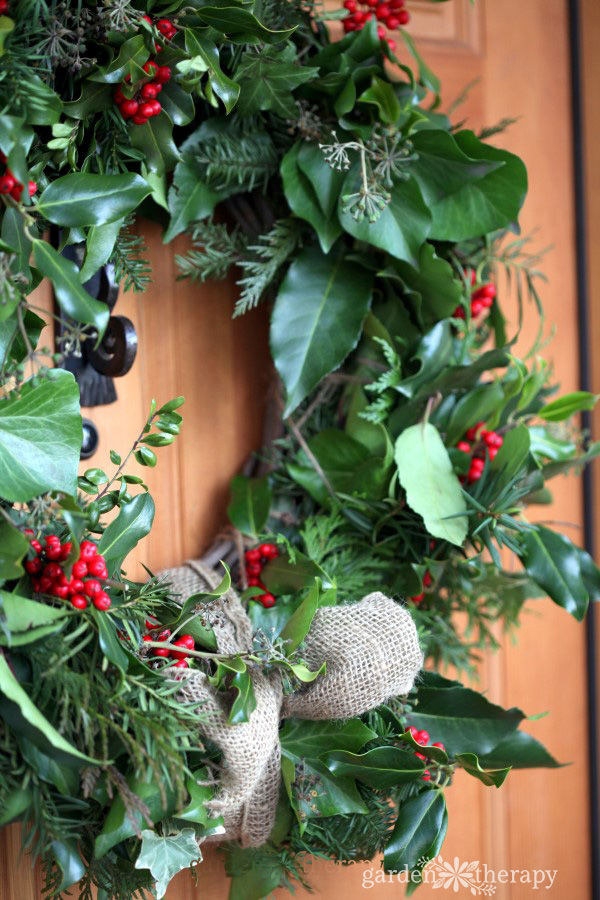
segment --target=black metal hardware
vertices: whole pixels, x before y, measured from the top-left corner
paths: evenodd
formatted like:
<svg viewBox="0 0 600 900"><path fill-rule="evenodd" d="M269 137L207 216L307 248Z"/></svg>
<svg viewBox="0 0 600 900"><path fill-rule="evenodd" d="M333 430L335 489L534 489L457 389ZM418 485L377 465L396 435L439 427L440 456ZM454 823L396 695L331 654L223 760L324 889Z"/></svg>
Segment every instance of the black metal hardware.
<svg viewBox="0 0 600 900"><path fill-rule="evenodd" d="M99 434L97 428L91 420L84 418L82 423L83 429L83 434L82 445L80 451L80 460L88 459L93 456L97 449L99 444Z"/></svg>

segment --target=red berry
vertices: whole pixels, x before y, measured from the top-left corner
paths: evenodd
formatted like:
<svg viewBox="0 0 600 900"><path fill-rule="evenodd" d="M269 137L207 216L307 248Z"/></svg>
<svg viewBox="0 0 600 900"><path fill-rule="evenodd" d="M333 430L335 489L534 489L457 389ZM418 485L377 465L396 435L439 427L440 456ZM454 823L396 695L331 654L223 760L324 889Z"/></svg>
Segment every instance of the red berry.
<svg viewBox="0 0 600 900"><path fill-rule="evenodd" d="M142 640L145 642L150 642L154 641L154 637L152 635L148 634L142 636Z"/></svg>
<svg viewBox="0 0 600 900"><path fill-rule="evenodd" d="M42 576L39 581L39 591L42 593L47 593L51 588L53 583L53 579L47 576Z"/></svg>
<svg viewBox="0 0 600 900"><path fill-rule="evenodd" d="M167 642L170 637L171 633L170 629L165 629L159 633L157 637L157 641L160 642Z"/></svg>
<svg viewBox="0 0 600 900"><path fill-rule="evenodd" d="M170 35L173 31L174 27L170 20L166 19L161 19L157 22L156 26L159 32L165 36Z"/></svg>
<svg viewBox="0 0 600 900"><path fill-rule="evenodd" d="M409 598L413 603L418 605L421 601L422 602L425 596L424 592L420 593L420 594L412 596Z"/></svg>
<svg viewBox="0 0 600 900"><path fill-rule="evenodd" d="M251 549L246 550L244 555L247 562L251 563L252 562L259 562L261 557L259 546Z"/></svg>
<svg viewBox="0 0 600 900"><path fill-rule="evenodd" d="M385 29L382 25L378 25L377 28L377 33L379 38L382 39L384 38L386 33Z"/></svg>
<svg viewBox="0 0 600 900"><path fill-rule="evenodd" d="M140 106L139 111L139 117L145 117L146 119L152 117L154 114L153 107L151 102L145 102Z"/></svg>
<svg viewBox="0 0 600 900"><path fill-rule="evenodd" d="M97 547L93 542L88 540L84 540L80 546L80 560L89 561L96 556L97 552Z"/></svg>
<svg viewBox="0 0 600 900"><path fill-rule="evenodd" d="M169 66L164 65L157 67L156 73L155 80L162 84L169 81L171 77L171 70Z"/></svg>
<svg viewBox="0 0 600 900"><path fill-rule="evenodd" d="M123 116L127 118L134 116L138 112L139 104L136 100L132 99L125 99L121 105L120 109Z"/></svg>
<svg viewBox="0 0 600 900"><path fill-rule="evenodd" d="M72 548L72 542L68 541L61 545L59 560L65 561L68 557L71 552Z"/></svg>
<svg viewBox="0 0 600 900"><path fill-rule="evenodd" d="M3 14L7 12L9 4L8 4L7 0L0 0L0 14Z"/></svg>
<svg viewBox="0 0 600 900"><path fill-rule="evenodd" d="M141 97L145 100L151 100L155 98L157 93L155 84L150 83L143 85L141 92ZM137 109L133 112L137 112Z"/></svg>
<svg viewBox="0 0 600 900"><path fill-rule="evenodd" d="M479 301L474 301L471 305L471 317L475 318L480 315L483 310L483 304Z"/></svg>
<svg viewBox="0 0 600 900"><path fill-rule="evenodd" d="M424 730L420 730L415 738L416 742L424 746L428 744L430 739L429 734Z"/></svg>
<svg viewBox="0 0 600 900"><path fill-rule="evenodd" d="M343 6L350 12L352 13L356 11L357 9L357 0L344 0Z"/></svg>
<svg viewBox="0 0 600 900"><path fill-rule="evenodd" d="M88 564L88 573L99 578L103 579L107 577L107 570L106 565L103 559L96 557L91 560Z"/></svg>
<svg viewBox="0 0 600 900"><path fill-rule="evenodd" d="M84 583L81 579L72 577L69 583L69 587L70 591L74 594L81 594L84 590Z"/></svg>
<svg viewBox="0 0 600 900"><path fill-rule="evenodd" d="M488 453L491 461L492 460L496 457L496 456L498 452L498 448L494 447L489 447L488 449Z"/></svg>
<svg viewBox="0 0 600 900"><path fill-rule="evenodd" d="M159 648L152 648L152 650L153 656L160 657L168 657L169 655L169 649L165 648Z"/></svg>
<svg viewBox="0 0 600 900"><path fill-rule="evenodd" d="M86 594L91 598L94 594L102 591L102 587L99 581L92 579L86 582L84 586L84 590Z"/></svg>
<svg viewBox="0 0 600 900"><path fill-rule="evenodd" d="M170 668L188 668L189 666L187 659L183 658L174 663L171 664Z"/></svg>
<svg viewBox="0 0 600 900"><path fill-rule="evenodd" d="M391 9L396 10L402 8L405 4L405 0L389 0L389 4Z"/></svg>
<svg viewBox="0 0 600 900"><path fill-rule="evenodd" d="M418 735L419 731L419 729L414 726L409 726L406 730L406 732L410 733L412 737L416 740L416 736Z"/></svg>
<svg viewBox="0 0 600 900"><path fill-rule="evenodd" d="M262 567L260 563L256 563L252 562L246 566L247 575L256 577L262 573Z"/></svg>
<svg viewBox="0 0 600 900"><path fill-rule="evenodd" d="M344 19L342 23L343 25L344 31L348 32L356 30L357 27L352 19L348 17Z"/></svg>
<svg viewBox="0 0 600 900"><path fill-rule="evenodd" d="M160 627L160 623L155 620L146 619L145 622L145 627L149 629L150 631L155 630Z"/></svg>
<svg viewBox="0 0 600 900"><path fill-rule="evenodd" d="M16 182L15 186L13 188L10 193L14 200L18 202L20 201L23 188L23 186L20 182Z"/></svg>
<svg viewBox="0 0 600 900"><path fill-rule="evenodd" d="M270 608L274 606L276 602L275 596L270 593L266 593L258 597L259 601L260 601L264 608Z"/></svg>
<svg viewBox="0 0 600 900"><path fill-rule="evenodd" d="M260 545L259 549L260 551L261 557L264 557L268 559L273 559L277 557L279 552L277 546L272 543L265 543Z"/></svg>
<svg viewBox="0 0 600 900"><path fill-rule="evenodd" d="M80 593L76 593L70 597L70 601L73 607L77 609L84 609L87 607L88 601L86 597Z"/></svg>
<svg viewBox="0 0 600 900"><path fill-rule="evenodd" d="M45 536L45 540L46 546L47 546L52 543L56 543L60 544L60 539L58 535L52 534Z"/></svg>
<svg viewBox="0 0 600 900"><path fill-rule="evenodd" d="M415 757L420 758L418 759L425 760L426 759L425 755L419 752L415 752Z"/></svg>
<svg viewBox="0 0 600 900"><path fill-rule="evenodd" d="M62 599L66 599L69 595L69 591L68 587L55 582L53 586L50 589L49 593L54 596L58 597Z"/></svg>
<svg viewBox="0 0 600 900"><path fill-rule="evenodd" d="M149 24L152 25L152 19L147 15L143 15L141 18Z"/></svg>
<svg viewBox="0 0 600 900"><path fill-rule="evenodd" d="M0 177L0 194L10 194L15 185L15 179L11 175L5 174Z"/></svg>
<svg viewBox="0 0 600 900"><path fill-rule="evenodd" d="M88 564L83 560L78 560L73 564L72 569L72 574L77 578L82 578L88 574Z"/></svg>
<svg viewBox="0 0 600 900"><path fill-rule="evenodd" d="M161 67L158 66L156 62L149 60L142 67L145 73L154 77L159 72Z"/></svg>
<svg viewBox="0 0 600 900"><path fill-rule="evenodd" d="M152 85L155 89L157 93L161 92L163 88L163 85L155 80L151 83Z"/></svg>
<svg viewBox="0 0 600 900"><path fill-rule="evenodd" d="M377 6L376 12L376 18L379 20L384 20L388 18L391 12L390 7L386 3L382 3Z"/></svg>
<svg viewBox="0 0 600 900"><path fill-rule="evenodd" d="M111 605L111 600L108 594L104 591L100 590L95 593L92 598L92 603L97 609L101 611L105 611L109 609Z"/></svg>
<svg viewBox="0 0 600 900"><path fill-rule="evenodd" d="M471 445L466 441L460 441L457 445L457 449L462 452L468 454L470 453L471 449Z"/></svg>
<svg viewBox="0 0 600 900"><path fill-rule="evenodd" d="M37 183L34 181L30 180L28 183L28 191L30 198L34 196L37 190Z"/></svg>
<svg viewBox="0 0 600 900"><path fill-rule="evenodd" d="M142 125L146 124L149 120L145 117L140 115L134 115L131 120L133 124L138 125Z"/></svg>
<svg viewBox="0 0 600 900"><path fill-rule="evenodd" d="M51 543L46 549L45 556L46 554L47 559L53 560L57 560L61 558L61 545L58 543Z"/></svg>
<svg viewBox="0 0 600 900"><path fill-rule="evenodd" d="M248 587L259 587L261 584L260 579L256 577L250 577L247 579Z"/></svg>
<svg viewBox="0 0 600 900"><path fill-rule="evenodd" d="M400 19L396 16L389 16L386 21L387 26L390 30L394 30L398 28L400 24Z"/></svg>
<svg viewBox="0 0 600 900"><path fill-rule="evenodd" d="M159 115L162 110L162 108L161 104L157 99L149 101L149 102L153 109L153 111L152 115L154 116Z"/></svg>
<svg viewBox="0 0 600 900"><path fill-rule="evenodd" d="M395 40L388 38L387 37L387 42L389 49L393 52L396 48L396 44Z"/></svg>
<svg viewBox="0 0 600 900"><path fill-rule="evenodd" d="M430 745L433 747L434 747L438 748L442 750L445 750L445 747L443 743L439 742L435 742Z"/></svg>
<svg viewBox="0 0 600 900"><path fill-rule="evenodd" d="M422 780L428 781L431 780L431 774L429 770L425 770L425 771L422 777Z"/></svg>
<svg viewBox="0 0 600 900"><path fill-rule="evenodd" d="M33 585L33 590L36 594L40 592L40 580L38 579L34 579L32 583Z"/></svg>
<svg viewBox="0 0 600 900"><path fill-rule="evenodd" d="M408 11L404 10L400 10L396 13L399 20L400 25L407 25L410 20L410 15Z"/></svg>
<svg viewBox="0 0 600 900"><path fill-rule="evenodd" d="M61 566L56 562L49 562L44 566L43 575L48 578L54 579L60 577L63 573Z"/></svg>
<svg viewBox="0 0 600 900"><path fill-rule="evenodd" d="M423 577L422 582L424 587L429 587L432 583L432 577L429 571L426 571Z"/></svg>
<svg viewBox="0 0 600 900"><path fill-rule="evenodd" d="M25 528L24 530L23 528L23 534L29 537L32 537L35 533L33 529L29 528Z"/></svg>
<svg viewBox="0 0 600 900"><path fill-rule="evenodd" d="M182 646L186 646L190 650L195 650L195 641L192 635L184 634L179 639L179 641Z"/></svg>
<svg viewBox="0 0 600 900"><path fill-rule="evenodd" d="M185 636L174 641L173 644L174 647L180 647L187 651L194 648L189 646ZM186 658L186 652L171 650L170 654L173 658L181 660Z"/></svg>
<svg viewBox="0 0 600 900"><path fill-rule="evenodd" d="M31 546L39 556L42 552L42 548L43 550L41 543L37 540L33 540L30 542Z"/></svg>
<svg viewBox="0 0 600 900"><path fill-rule="evenodd" d="M466 433L466 439L470 441L474 441L478 439L480 429L484 427L484 422L479 422L473 426L468 429Z"/></svg>
<svg viewBox="0 0 600 900"><path fill-rule="evenodd" d="M31 575L36 575L40 573L42 566L42 561L37 557L32 559L25 562L24 567L26 572Z"/></svg>

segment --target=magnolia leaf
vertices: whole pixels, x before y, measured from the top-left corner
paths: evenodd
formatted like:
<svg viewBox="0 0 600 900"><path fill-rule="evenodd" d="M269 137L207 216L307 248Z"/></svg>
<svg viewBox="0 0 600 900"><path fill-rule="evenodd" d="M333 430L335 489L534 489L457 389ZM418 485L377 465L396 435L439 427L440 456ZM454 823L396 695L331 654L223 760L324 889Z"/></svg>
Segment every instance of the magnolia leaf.
<svg viewBox="0 0 600 900"><path fill-rule="evenodd" d="M86 239L86 251L84 263L79 273L79 280L83 284L95 274L108 260L111 254L120 230L124 222L122 218L110 223L90 227Z"/></svg>
<svg viewBox="0 0 600 900"><path fill-rule="evenodd" d="M370 306L373 275L362 267L345 259L342 252L325 255L316 248L304 248L292 263L280 288L273 310L270 339L274 361L286 388L287 398L284 415L288 416L328 373L340 366L359 340L362 324Z"/></svg>
<svg viewBox="0 0 600 900"><path fill-rule="evenodd" d="M405 429L396 441L395 456L401 484L406 493L408 505L423 518L425 526L430 534L458 546L462 545L467 535L468 521L464 514L467 508L458 479L453 470L450 458L438 431L432 424L424 422Z"/></svg>
<svg viewBox="0 0 600 900"><path fill-rule="evenodd" d="M246 535L256 538L266 525L272 500L272 496L267 477L251 478L242 475L233 477L231 484L231 501L227 509L227 513L234 527Z"/></svg>
<svg viewBox="0 0 600 900"><path fill-rule="evenodd" d="M186 828L174 835L162 836L158 835L153 831L146 829L141 832L141 849L135 864L136 869L149 869L156 882L156 898L162 898L165 894L170 881L178 872L189 868L191 863L201 861L201 856L194 829Z"/></svg>
<svg viewBox="0 0 600 900"><path fill-rule="evenodd" d="M51 491L59 491L74 495L77 489L77 471L82 438L82 423L79 405L79 389L71 373L57 368L36 385L30 381L23 384L19 392L15 392L0 400L0 495L11 502L26 502L39 495Z"/></svg>
<svg viewBox="0 0 600 900"><path fill-rule="evenodd" d="M74 262L65 258L46 241L36 239L33 243L35 264L43 275L49 278L52 283L55 297L62 310L69 316L80 322L94 325L101 338L106 328L110 314L109 308L106 304L95 299L81 286L79 279L79 270Z"/></svg>
<svg viewBox="0 0 600 900"><path fill-rule="evenodd" d="M37 204L37 211L51 222L62 226L77 227L93 225L103 225L121 219L136 209L145 197L150 194L151 188L141 176L133 174L121 174L101 175L82 173L73 173L54 180L43 192Z"/></svg>

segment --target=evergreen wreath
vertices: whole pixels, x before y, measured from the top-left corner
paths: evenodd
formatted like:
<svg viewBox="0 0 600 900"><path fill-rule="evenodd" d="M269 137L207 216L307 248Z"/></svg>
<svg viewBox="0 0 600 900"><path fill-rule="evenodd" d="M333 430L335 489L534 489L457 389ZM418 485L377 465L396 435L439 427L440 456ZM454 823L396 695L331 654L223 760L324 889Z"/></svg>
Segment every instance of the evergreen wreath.
<svg viewBox="0 0 600 900"><path fill-rule="evenodd" d="M198 742L198 712L180 693L186 670L198 670L234 696L231 724L247 722L255 706L253 675L278 671L288 689L321 676L302 663L303 642L319 607L353 602L380 589L411 612L430 666L410 693L345 722L288 719L281 732L284 780L275 827L263 847L224 846L234 897L261 898L280 885L306 885L304 863L314 855L347 863L382 856L386 871L408 870L414 890L425 862L439 852L448 825L444 794L458 766L487 785L500 787L511 767L558 766L546 749L519 728L525 714L499 708L477 692L430 670L448 663L469 674L482 649L496 646L492 625L515 626L526 601L546 595L580 621L600 590L600 573L590 556L563 535L527 519L527 506L550 501L546 481L599 455L577 426L577 414L597 399L584 391L557 397L549 366L538 356L543 328L540 257L516 225L528 184L522 160L488 142L510 119L477 135L442 114L438 83L404 28L409 16L403 0L345 0L344 9L325 14L313 0L158 0L142 7L141 0L0 0L0 360L0 824L22 821L23 847L44 862L47 896L59 897L77 884L80 898L162 897L172 876L189 865L201 880L199 842L221 830L208 811L220 759L217 747ZM256 459L256 472L232 483L233 574L255 632L251 654L220 654L203 608L230 589L229 569L220 587L180 602L165 576L135 584L123 572L124 559L152 527L154 504L139 473L180 433L182 397L153 407L127 456L111 451L112 474L95 467L77 477L82 428L78 386L61 365L66 355L102 338L110 312L83 287L98 268L111 263L124 287L142 291L152 279L143 244L130 229L137 214L162 222L166 241L189 233L190 251L177 259L181 278L220 278L237 266L240 294L235 315L248 314L259 302L271 305L271 350L279 377L280 431ZM44 277L50 279L60 311L61 349L39 346L44 313L28 297ZM513 349L525 311L540 316L540 337L524 359ZM516 285L520 322L511 333L499 297L502 282ZM330 43L326 18L343 18L345 38ZM81 270L61 251L85 243Z"/></svg>

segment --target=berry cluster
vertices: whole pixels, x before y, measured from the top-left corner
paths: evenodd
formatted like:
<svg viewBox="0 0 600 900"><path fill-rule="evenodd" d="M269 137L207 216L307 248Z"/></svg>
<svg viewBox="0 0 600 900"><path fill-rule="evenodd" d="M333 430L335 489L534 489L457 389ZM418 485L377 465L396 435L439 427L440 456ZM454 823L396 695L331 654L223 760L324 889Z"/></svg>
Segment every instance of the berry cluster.
<svg viewBox="0 0 600 900"><path fill-rule="evenodd" d="M70 600L73 607L81 610L86 608L90 599L95 607L103 612L111 607L110 596L103 590L101 582L109 576L104 557L98 553L96 545L91 541L85 540L81 543L79 559L73 563L71 577L67 576L61 564L69 557L73 544L69 541L62 543L58 537L52 534L44 537L45 548L34 536L34 532L28 528L25 532L29 539L31 547L35 555L25 561L24 567L28 574L32 576L34 592Z"/></svg>
<svg viewBox="0 0 600 900"><path fill-rule="evenodd" d="M264 543L245 552L245 563L248 587L258 587L263 589L265 593L254 598L258 600L266 608L270 608L275 605L276 599L274 595L268 592L264 584L261 582L259 577L264 566L271 560L278 556L278 550L276 545L271 543Z"/></svg>
<svg viewBox="0 0 600 900"><path fill-rule="evenodd" d="M471 318L476 318L486 309L491 307L496 296L496 286L489 281L472 291L470 304ZM463 307L459 305L452 315L456 318L465 318L465 311ZM470 275L471 286L474 287L476 283L476 276L475 271L471 270Z"/></svg>
<svg viewBox="0 0 600 900"><path fill-rule="evenodd" d="M170 665L174 668L188 668L189 664L187 655L185 651L194 650L195 646L194 638L190 635L183 635L173 642L173 647L182 648L179 650L157 647L151 648L152 657L163 658L170 657L177 661ZM149 630L149 633L145 634L142 639L145 642L169 642L171 632L169 628L158 631L162 626L158 623L146 619L146 626Z"/></svg>
<svg viewBox="0 0 600 900"><path fill-rule="evenodd" d="M410 17L409 12L403 8L406 0L344 0L343 6L348 10L349 14L343 21L344 30L348 32L362 30L367 22L374 17L379 23L377 29L379 38L387 41L390 50L395 50L396 44L394 40L386 37L385 25L391 32L409 23ZM366 11L359 9L359 4L366 7Z"/></svg>
<svg viewBox="0 0 600 900"><path fill-rule="evenodd" d="M464 439L457 444L457 450L472 455L469 471L466 479L470 484L481 478L485 465L485 457L486 451L490 460L494 459L503 443L503 437L496 432L487 430L483 421L468 429ZM464 476L460 476L461 481L465 480Z"/></svg>
<svg viewBox="0 0 600 900"><path fill-rule="evenodd" d="M125 82L118 86L115 92L114 99L124 119L131 119L132 123L136 125L146 124L150 118L160 114L162 108L160 103L156 98L162 89L164 83L168 82L171 77L171 71L168 65L161 66L155 60L149 60L142 68L151 80L141 86L132 97L126 97L123 90L131 79L126 75Z"/></svg>
<svg viewBox="0 0 600 900"><path fill-rule="evenodd" d="M435 742L429 745L430 738L429 734L424 730L418 730L415 726L411 726L406 729L411 735L415 742L425 747L430 746L443 750L445 750L444 744L440 742ZM431 780L431 772L426 769L421 779L428 781ZM416 757L422 760L429 759L426 755L419 752L415 752Z"/></svg>
<svg viewBox="0 0 600 900"><path fill-rule="evenodd" d="M6 166L4 174L0 176L0 194L8 195L9 194L18 202L20 202L24 187L22 183L18 181L10 169ZM33 197L37 190L37 184L33 181L28 181L28 188L29 196ZM0 152L0 162L6 165L6 156Z"/></svg>
<svg viewBox="0 0 600 900"><path fill-rule="evenodd" d="M417 605L422 602L425 597L425 593L423 590L420 594L409 597L408 599ZM430 573L426 571L422 579L423 588L429 587L432 583L432 577Z"/></svg>

